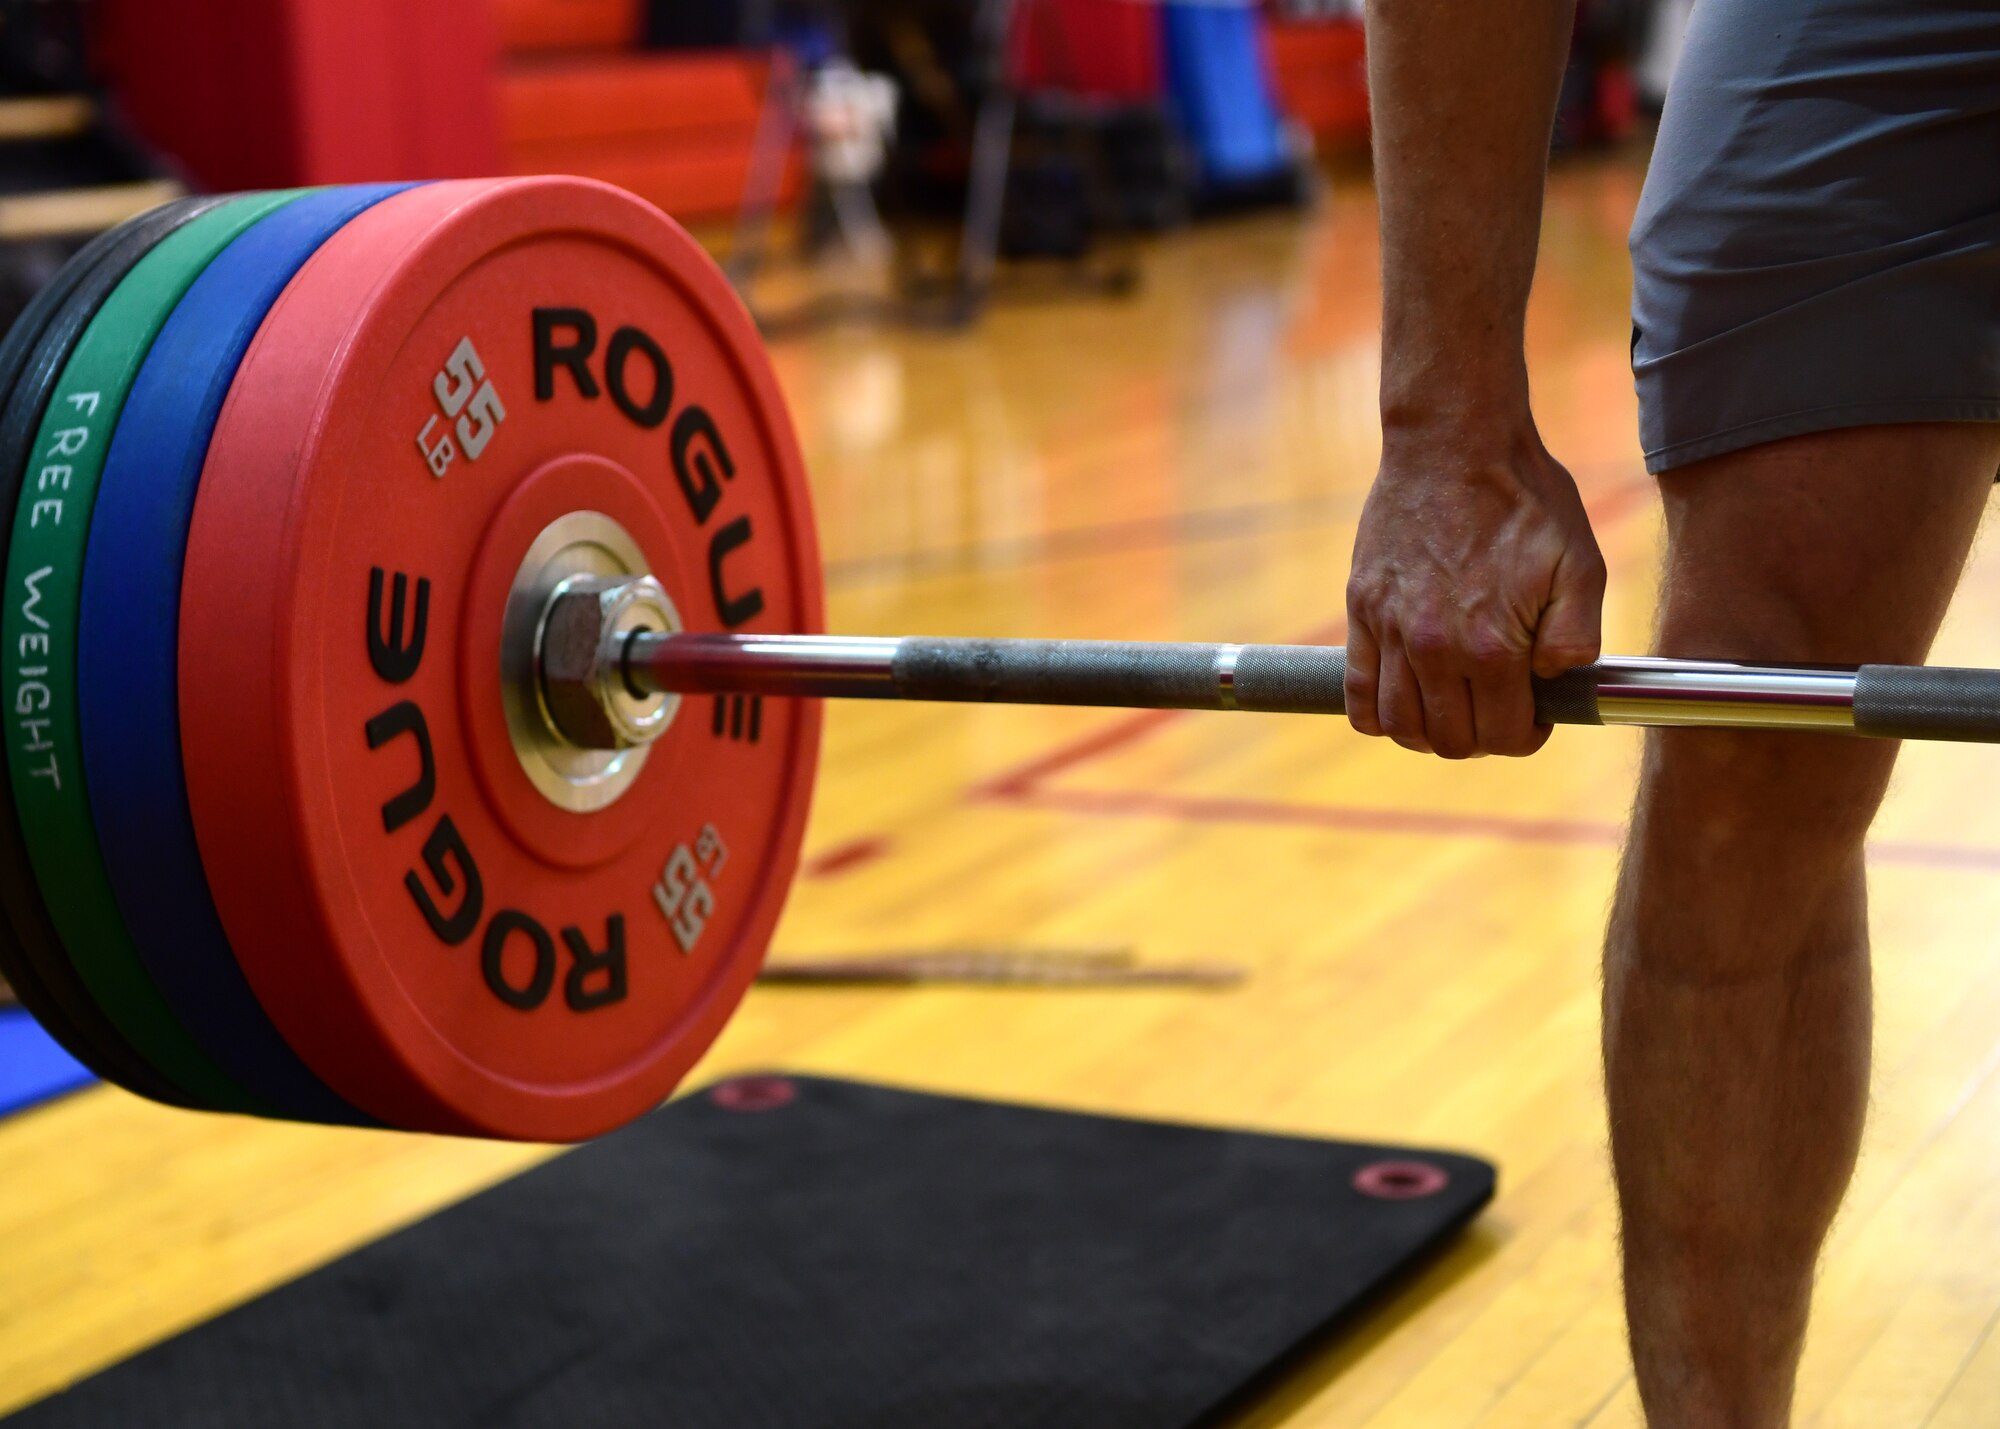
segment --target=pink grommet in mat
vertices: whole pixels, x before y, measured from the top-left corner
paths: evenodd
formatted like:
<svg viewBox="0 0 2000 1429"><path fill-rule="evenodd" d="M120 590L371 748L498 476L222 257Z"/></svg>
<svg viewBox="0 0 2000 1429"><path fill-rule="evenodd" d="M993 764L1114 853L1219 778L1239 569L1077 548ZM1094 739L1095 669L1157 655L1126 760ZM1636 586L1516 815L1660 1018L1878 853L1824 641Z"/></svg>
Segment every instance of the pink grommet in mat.
<svg viewBox="0 0 2000 1429"><path fill-rule="evenodd" d="M1384 1161L1370 1164L1356 1173L1352 1181L1353 1188L1361 1194L1383 1200L1406 1200L1424 1198L1435 1194L1447 1187L1450 1178L1444 1170L1429 1163L1414 1161Z"/></svg>
<svg viewBox="0 0 2000 1429"><path fill-rule="evenodd" d="M714 1104L726 1110L742 1112L758 1112L778 1109L792 1103L797 1098L797 1086L790 1078L766 1075L745 1077L722 1083L711 1090L710 1097Z"/></svg>

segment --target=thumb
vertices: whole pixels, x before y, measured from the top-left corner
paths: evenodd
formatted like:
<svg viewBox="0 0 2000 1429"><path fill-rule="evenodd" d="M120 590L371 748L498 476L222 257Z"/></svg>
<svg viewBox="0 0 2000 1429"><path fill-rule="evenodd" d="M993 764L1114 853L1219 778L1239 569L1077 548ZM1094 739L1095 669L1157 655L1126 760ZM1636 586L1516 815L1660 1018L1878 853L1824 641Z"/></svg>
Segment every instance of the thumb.
<svg viewBox="0 0 2000 1429"><path fill-rule="evenodd" d="M1538 623L1532 655L1533 673L1543 678L1552 678L1570 669L1595 662L1601 653L1601 618L1605 578L1602 562L1594 556L1587 563L1566 559L1557 572L1550 599Z"/></svg>

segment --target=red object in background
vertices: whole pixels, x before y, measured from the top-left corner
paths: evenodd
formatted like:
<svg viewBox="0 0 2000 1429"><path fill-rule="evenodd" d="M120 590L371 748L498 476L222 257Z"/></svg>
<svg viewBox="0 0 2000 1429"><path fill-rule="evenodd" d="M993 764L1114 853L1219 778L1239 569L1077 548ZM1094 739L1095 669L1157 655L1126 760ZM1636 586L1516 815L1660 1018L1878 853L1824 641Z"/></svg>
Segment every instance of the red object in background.
<svg viewBox="0 0 2000 1429"><path fill-rule="evenodd" d="M1023 0L1016 13L1012 63L1014 85L1022 90L1044 90L1114 100L1139 101L1159 99L1163 92L1161 15L1153 0Z"/></svg>
<svg viewBox="0 0 2000 1429"><path fill-rule="evenodd" d="M765 54L734 51L656 55L636 52L640 0L101 0L98 60L108 84L137 131L208 189L237 190L381 180L570 172L618 183L680 217L698 219L732 213L742 196L771 62ZM779 196L787 204L800 193L802 169L795 151Z"/></svg>
<svg viewBox="0 0 2000 1429"><path fill-rule="evenodd" d="M493 82L497 44L492 0L100 0L96 58L111 91L140 135L185 167L201 186L220 190L492 174L500 160Z"/></svg>
<svg viewBox="0 0 2000 1429"><path fill-rule="evenodd" d="M734 212L743 197L763 101L774 67L769 56L746 51L586 55L515 60L499 78L504 171L516 174L565 173L597 178L630 190L684 221L718 217ZM801 191L803 168L795 145L778 195L788 205Z"/></svg>
<svg viewBox="0 0 2000 1429"><path fill-rule="evenodd" d="M1636 131L1638 116L1638 87L1632 68L1626 62L1608 63L1599 71L1597 87L1597 109L1603 137L1610 142L1628 138Z"/></svg>
<svg viewBox="0 0 2000 1429"><path fill-rule="evenodd" d="M500 46L509 53L569 49L621 49L635 45L640 31L641 0L496 0Z"/></svg>
<svg viewBox="0 0 2000 1429"><path fill-rule="evenodd" d="M501 172L520 175L564 173L598 178L635 192L680 219L700 220L733 213L742 198L772 63L765 54L728 51L653 53L639 51L642 0L497 0L500 45L507 56L497 76ZM777 196L787 206L802 191L802 167L796 147Z"/></svg>
<svg viewBox="0 0 2000 1429"><path fill-rule="evenodd" d="M1267 27L1274 82L1281 108L1287 116L1308 127L1323 151L1367 145L1370 132L1363 26L1356 20L1337 19L1318 21L1269 21Z"/></svg>

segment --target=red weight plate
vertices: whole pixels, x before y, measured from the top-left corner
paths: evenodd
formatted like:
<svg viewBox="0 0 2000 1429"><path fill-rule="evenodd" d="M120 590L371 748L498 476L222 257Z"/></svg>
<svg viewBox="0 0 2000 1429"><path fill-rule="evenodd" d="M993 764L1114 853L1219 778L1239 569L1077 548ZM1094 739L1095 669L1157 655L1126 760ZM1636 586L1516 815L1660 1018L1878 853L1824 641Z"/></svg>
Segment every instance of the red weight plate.
<svg viewBox="0 0 2000 1429"><path fill-rule="evenodd" d="M180 682L184 756L202 858L235 953L278 1028L329 1086L386 1122L411 1128L543 1140L576 1140L616 1126L662 1101L709 1045L755 974L794 872L819 742L816 704L774 701L718 719L708 701L688 700L620 798L594 813L557 806L531 778L508 725L502 632L518 572L576 519L627 533L692 630L815 631L822 625L818 560L802 466L774 377L752 325L718 270L678 226L627 194L579 179L446 183L399 195L358 218L317 253L274 308L244 362L216 431L197 500L183 587Z"/></svg>

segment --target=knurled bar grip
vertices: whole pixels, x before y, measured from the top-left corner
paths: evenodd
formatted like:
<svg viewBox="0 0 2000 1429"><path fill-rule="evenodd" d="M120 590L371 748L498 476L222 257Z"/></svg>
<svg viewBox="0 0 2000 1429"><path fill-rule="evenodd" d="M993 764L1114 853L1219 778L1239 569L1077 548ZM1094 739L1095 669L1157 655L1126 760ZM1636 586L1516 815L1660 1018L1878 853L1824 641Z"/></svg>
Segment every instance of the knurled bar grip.
<svg viewBox="0 0 2000 1429"><path fill-rule="evenodd" d="M915 700L1104 705L1137 708L1224 709L1273 713L1344 714L1347 652L1339 647L1288 645L1224 645L1125 642L947 639L912 637L898 641L890 670L896 697ZM1599 723L1593 682L1566 676L1557 681L1536 681L1537 713L1542 723Z"/></svg>
<svg viewBox="0 0 2000 1429"><path fill-rule="evenodd" d="M1878 737L1975 742L2000 742L2000 671L1944 667L1865 665L1856 674L1853 708L1855 732Z"/></svg>
<svg viewBox="0 0 2000 1429"><path fill-rule="evenodd" d="M636 691L749 694L1323 714L1345 713L1346 651L1338 647L909 637L847 637L659 635L647 632L628 639L623 676ZM1599 724L1593 670L1535 682L1538 715L1544 723Z"/></svg>

